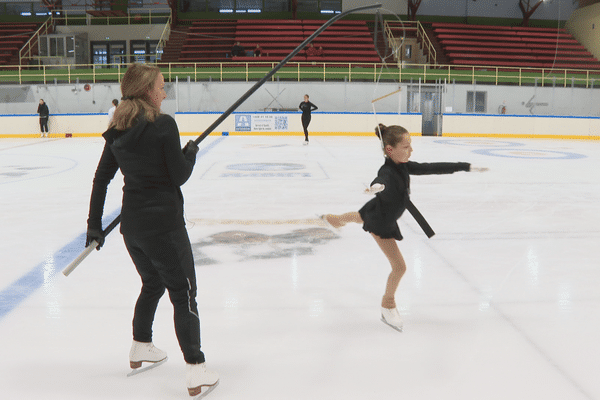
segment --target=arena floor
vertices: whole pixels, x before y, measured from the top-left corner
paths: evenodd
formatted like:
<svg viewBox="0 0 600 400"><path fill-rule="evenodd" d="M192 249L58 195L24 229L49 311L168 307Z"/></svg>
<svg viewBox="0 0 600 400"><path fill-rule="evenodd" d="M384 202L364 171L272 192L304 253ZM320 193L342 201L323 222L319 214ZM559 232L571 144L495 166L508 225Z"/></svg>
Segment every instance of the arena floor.
<svg viewBox="0 0 600 400"><path fill-rule="evenodd" d="M206 397L213 400L463 399L533 399L556 400L600 399L600 319L600 267L597 247L600 242L600 141L590 141L413 137L413 161L466 161L490 171L412 177L412 199L437 233L429 240L408 213L398 222L405 238L399 245L409 267L396 295L405 326L401 334L380 322L379 306L390 266L372 238L356 224L334 232L319 224L318 215L358 210L370 197L362 193L383 161L377 137L315 137L304 147L302 137L233 136L207 138L202 144L193 175L184 186L187 224L196 259L203 346L209 368L221 373L220 385ZM141 284L118 232L113 232L100 252L94 251L68 278L59 273L82 250L92 179L103 145L102 138L70 138L66 139L4 139L0 141L0 255L0 396L4 399L129 399L186 399L185 365L174 334L169 297L163 297L155 320L154 343L169 353L168 363L140 375L127 378L133 306ZM105 210L108 222L119 213L122 179L111 184Z"/></svg>

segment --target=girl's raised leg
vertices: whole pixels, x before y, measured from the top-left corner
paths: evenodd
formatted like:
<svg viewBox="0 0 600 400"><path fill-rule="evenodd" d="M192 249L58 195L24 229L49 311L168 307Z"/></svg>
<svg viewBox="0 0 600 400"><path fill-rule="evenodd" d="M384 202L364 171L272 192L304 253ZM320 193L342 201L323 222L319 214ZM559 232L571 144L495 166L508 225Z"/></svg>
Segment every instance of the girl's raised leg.
<svg viewBox="0 0 600 400"><path fill-rule="evenodd" d="M335 228L339 228L351 222L356 223L362 224L363 220L358 212L349 212L344 214L339 215L327 214L322 217L327 220L327 222Z"/></svg>

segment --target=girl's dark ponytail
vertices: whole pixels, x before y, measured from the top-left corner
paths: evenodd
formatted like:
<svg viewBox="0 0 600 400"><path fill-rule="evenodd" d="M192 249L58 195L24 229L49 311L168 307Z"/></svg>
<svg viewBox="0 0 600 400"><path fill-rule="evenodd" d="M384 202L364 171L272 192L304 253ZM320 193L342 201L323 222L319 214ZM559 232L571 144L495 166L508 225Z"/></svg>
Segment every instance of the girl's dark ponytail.
<svg viewBox="0 0 600 400"><path fill-rule="evenodd" d="M379 138L381 140L382 148L389 145L394 147L403 140L403 135L409 135L409 132L404 128L398 125L394 125L386 126L380 123L375 129L375 133Z"/></svg>
<svg viewBox="0 0 600 400"><path fill-rule="evenodd" d="M377 137L381 140L383 140L383 136L386 128L386 126L380 123L379 123L377 127L375 129L375 133Z"/></svg>

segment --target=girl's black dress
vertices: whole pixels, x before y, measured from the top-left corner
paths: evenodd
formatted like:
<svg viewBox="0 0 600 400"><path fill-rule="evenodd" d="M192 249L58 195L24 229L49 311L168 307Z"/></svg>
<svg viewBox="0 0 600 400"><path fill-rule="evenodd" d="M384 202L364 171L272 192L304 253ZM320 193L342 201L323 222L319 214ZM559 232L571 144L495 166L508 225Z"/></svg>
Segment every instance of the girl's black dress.
<svg viewBox="0 0 600 400"><path fill-rule="evenodd" d="M410 161L406 163L395 164L391 159L387 158L384 164L379 170L377 176L370 185L378 183L385 185L385 189L377 194L359 210L363 223L363 229L384 239L391 238L398 240L403 240L397 221L410 204L410 175L450 174L459 171L470 171L470 163L448 163L444 162L434 163L421 163Z"/></svg>

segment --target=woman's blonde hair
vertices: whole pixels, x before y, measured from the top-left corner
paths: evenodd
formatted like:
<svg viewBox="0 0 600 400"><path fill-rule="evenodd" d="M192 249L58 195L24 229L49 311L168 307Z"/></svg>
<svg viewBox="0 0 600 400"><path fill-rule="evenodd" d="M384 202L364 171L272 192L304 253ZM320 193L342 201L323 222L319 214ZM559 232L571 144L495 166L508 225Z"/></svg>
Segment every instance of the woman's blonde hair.
<svg viewBox="0 0 600 400"><path fill-rule="evenodd" d="M118 130L125 130L135 125L137 117L141 114L150 122L154 121L161 111L148 96L149 93L154 87L156 80L161 72L158 67L142 64L133 63L129 66L122 79L121 86L122 100L116 109L110 128L115 128Z"/></svg>
<svg viewBox="0 0 600 400"><path fill-rule="evenodd" d="M395 147L399 143L403 141L405 135L409 135L409 133L404 127L396 125L386 126L380 123L375 129L375 134L378 136L382 143L382 150L388 145Z"/></svg>

